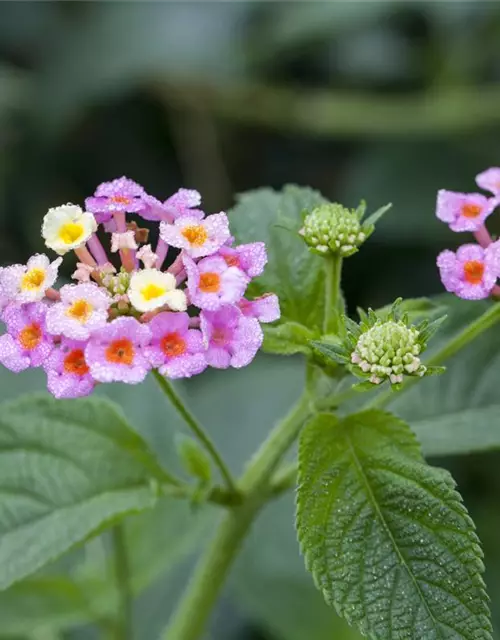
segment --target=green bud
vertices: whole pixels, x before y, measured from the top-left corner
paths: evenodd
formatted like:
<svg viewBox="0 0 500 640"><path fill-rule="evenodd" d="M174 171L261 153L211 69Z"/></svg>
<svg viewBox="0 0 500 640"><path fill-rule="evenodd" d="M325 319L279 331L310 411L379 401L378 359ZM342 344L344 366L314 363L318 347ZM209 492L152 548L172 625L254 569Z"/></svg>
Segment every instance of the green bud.
<svg viewBox="0 0 500 640"><path fill-rule="evenodd" d="M356 252L358 248L364 241L369 233L362 225L357 211L348 209L337 203L332 203L319 206L310 213L306 215L301 233L306 243L319 254L337 253L344 257L348 256Z"/></svg>

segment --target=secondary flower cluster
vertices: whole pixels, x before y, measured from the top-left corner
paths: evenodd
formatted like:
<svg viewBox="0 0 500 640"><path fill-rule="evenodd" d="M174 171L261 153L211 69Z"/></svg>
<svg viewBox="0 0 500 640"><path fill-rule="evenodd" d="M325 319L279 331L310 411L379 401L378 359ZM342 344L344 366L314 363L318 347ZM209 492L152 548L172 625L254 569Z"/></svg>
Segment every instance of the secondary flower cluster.
<svg viewBox="0 0 500 640"><path fill-rule="evenodd" d="M494 242L485 225L486 218L500 205L500 168L491 168L476 176L476 182L479 187L494 194L488 197L482 194L472 193L460 193L443 190L438 192L436 216L449 225L450 229L456 232L472 232L477 242L463 245L455 252L448 250L441 252L436 260L442 281L447 291L451 292L464 299L476 300L500 294L500 288L496 283L500 273L500 240Z"/></svg>
<svg viewBox="0 0 500 640"><path fill-rule="evenodd" d="M423 320L416 325L411 325L406 314L401 314L399 308L403 300L397 299L389 313L379 315L370 309L367 314L360 309L361 323L357 323L344 316L346 338L343 343L337 344L322 342L313 342L314 349L323 359L345 364L354 375L365 382L355 386L364 389L389 381L392 387L397 389L407 375L419 377L440 373L444 370L440 367L428 367L422 363L420 357L427 347L427 343L445 318L440 318L433 321Z"/></svg>
<svg viewBox="0 0 500 640"><path fill-rule="evenodd" d="M271 293L253 301L243 297L250 281L261 274L268 259L263 242L235 246L225 213L207 215L200 209L201 199L197 191L181 189L163 203L150 195L137 183L123 177L100 185L93 196L86 200L85 209L69 204L50 209L43 219L42 234L47 246L61 256L73 250L79 262L72 277L76 282L54 289L62 257L51 260L44 254L32 256L25 265L13 265L0 270L0 317L8 330L0 339L0 363L16 373L31 367L44 367L49 391L58 398L88 395L97 383L118 381L135 384L143 381L149 370L155 369L168 378L182 378L201 373L207 366L222 368L247 366L262 344L263 334L259 323L276 321L280 315L277 297ZM154 251L148 241L149 230L126 218L130 213L159 225L159 238ZM100 224L110 237L111 253L119 254L120 264L113 264L97 234ZM165 268L166 259L171 256L170 264Z"/></svg>

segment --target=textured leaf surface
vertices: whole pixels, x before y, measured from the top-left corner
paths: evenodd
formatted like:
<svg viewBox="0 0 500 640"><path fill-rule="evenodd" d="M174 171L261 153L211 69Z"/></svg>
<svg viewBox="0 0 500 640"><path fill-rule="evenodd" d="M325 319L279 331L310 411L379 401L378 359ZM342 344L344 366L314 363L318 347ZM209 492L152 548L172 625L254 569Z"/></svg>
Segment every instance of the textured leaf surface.
<svg viewBox="0 0 500 640"><path fill-rule="evenodd" d="M294 322L288 322L275 326L263 325L264 337L263 350L269 353L273 353L283 355L292 355L297 353L310 354L311 350L309 343L315 336L315 334L302 325Z"/></svg>
<svg viewBox="0 0 500 640"><path fill-rule="evenodd" d="M274 292L279 296L282 314L282 322L291 321L300 323L311 329L320 325L323 311L323 277L324 265L323 260L310 252L298 233L302 225L302 211L311 209L325 201L320 193L311 189L288 185L280 192L265 188L240 194L237 205L229 212L231 228L239 244L260 241L266 242L269 259L264 274L253 283L250 288L251 295L261 295L267 292Z"/></svg>
<svg viewBox="0 0 500 640"><path fill-rule="evenodd" d="M309 423L302 434L299 452L299 477L297 523L299 540L308 567L328 602L351 623L357 624L365 635L375 640L488 640L492 639L487 599L482 578L482 555L474 528L449 473L429 466L423 460L417 440L407 425L395 417L380 411L366 411L340 421L332 415L321 415Z"/></svg>
<svg viewBox="0 0 500 640"><path fill-rule="evenodd" d="M4 588L31 573L83 540L106 523L124 514L152 506L156 498L152 486L164 479L162 471L142 439L130 429L121 413L108 401L97 399L63 401L34 396L1 405L0 430L0 588Z"/></svg>

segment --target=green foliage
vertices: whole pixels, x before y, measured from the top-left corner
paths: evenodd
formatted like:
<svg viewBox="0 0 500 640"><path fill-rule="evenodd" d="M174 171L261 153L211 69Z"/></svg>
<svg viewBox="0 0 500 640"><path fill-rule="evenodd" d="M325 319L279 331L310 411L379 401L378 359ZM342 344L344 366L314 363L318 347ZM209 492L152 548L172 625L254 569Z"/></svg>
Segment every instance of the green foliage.
<svg viewBox="0 0 500 640"><path fill-rule="evenodd" d="M283 322L291 321L299 323L312 330L321 326L323 315L324 280L323 263L309 251L298 232L302 225L302 213L326 202L320 193L311 189L288 185L280 192L265 188L247 192L239 196L237 204L229 213L231 229L239 243L246 243L256 241L265 241L268 253L269 261L263 275L249 286L249 295L261 295L267 292L274 292L279 296Z"/></svg>
<svg viewBox="0 0 500 640"><path fill-rule="evenodd" d="M306 426L300 441L299 458L297 529L306 564L327 601L352 624L356 624L372 640L423 638L427 640L449 638L472 640L492 638L487 599L481 574L483 570L482 555L474 528L449 473L429 466L423 460L418 442L408 426L390 414L378 411L369 411L353 415L341 421L332 415L320 415Z"/></svg>
<svg viewBox="0 0 500 640"><path fill-rule="evenodd" d="M309 344L315 334L301 324L294 322L286 322L277 326L267 325L263 325L264 333L264 337L263 350L269 353L284 355L291 355L299 353L310 355L311 351Z"/></svg>
<svg viewBox="0 0 500 640"><path fill-rule="evenodd" d="M197 479L201 484L206 485L210 483L212 476L212 472L210 459L207 454L193 438L180 434L177 438L177 450L182 463L185 469L189 474Z"/></svg>
<svg viewBox="0 0 500 640"><path fill-rule="evenodd" d="M1 408L0 429L0 449L2 460L0 467L0 491L2 495L0 510L0 588L4 588L37 570L118 517L152 507L157 499L157 485L170 479L157 463L142 439L131 430L122 414L108 401L101 399L63 401L45 397L33 396L3 404Z"/></svg>

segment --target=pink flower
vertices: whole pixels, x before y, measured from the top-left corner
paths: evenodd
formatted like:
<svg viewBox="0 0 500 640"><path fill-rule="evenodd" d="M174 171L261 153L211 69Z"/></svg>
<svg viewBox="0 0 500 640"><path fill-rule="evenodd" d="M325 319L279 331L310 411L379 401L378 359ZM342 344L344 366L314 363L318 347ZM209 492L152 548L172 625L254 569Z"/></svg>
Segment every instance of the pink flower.
<svg viewBox="0 0 500 640"><path fill-rule="evenodd" d="M83 341L77 341L63 338L59 346L53 350L43 365L47 375L47 387L50 393L57 398L74 398L88 395L94 390L95 382L90 373L89 367L85 359L85 348L87 343Z"/></svg>
<svg viewBox="0 0 500 640"><path fill-rule="evenodd" d="M481 228L485 220L494 210L498 203L494 198L488 198L479 194L470 194L460 193L444 190L440 190L438 193L436 214L439 219L449 224L450 228L454 231L458 232L469 231L474 232Z"/></svg>
<svg viewBox="0 0 500 640"><path fill-rule="evenodd" d="M249 279L238 267L228 266L223 256L216 255L205 258L196 263L188 256L184 254L183 261L188 278L187 286L191 303L202 309L215 310L226 304L238 302L246 289Z"/></svg>
<svg viewBox="0 0 500 640"><path fill-rule="evenodd" d="M87 198L85 204L88 211L93 213L98 223L102 223L110 220L114 213L140 212L145 208L144 197L146 195L144 189L137 183L125 177L121 177L110 182L106 182L99 185L93 197Z"/></svg>
<svg viewBox="0 0 500 640"><path fill-rule="evenodd" d="M144 198L146 206L140 214L145 220L173 222L177 218L183 215L191 215L196 217L200 220L204 218L204 212L193 209L201 204L201 196L196 190L180 189L163 203L154 197L149 195Z"/></svg>
<svg viewBox="0 0 500 640"><path fill-rule="evenodd" d="M280 318L280 310L278 297L274 294L268 293L251 301L243 297L238 304L239 307L244 316L255 318L262 323L267 323L275 321Z"/></svg>
<svg viewBox="0 0 500 640"><path fill-rule="evenodd" d="M0 363L14 372L19 372L30 367L39 367L51 353L53 346L53 338L46 333L45 319L47 307L44 303L37 302L19 306L12 304L8 305L4 312L3 317L8 332L0 337Z"/></svg>
<svg viewBox="0 0 500 640"><path fill-rule="evenodd" d="M251 278L261 275L267 262L267 254L264 242L256 242L254 243L240 245L233 248L226 246L221 247L218 253L223 256L229 266L235 266L239 268Z"/></svg>
<svg viewBox="0 0 500 640"><path fill-rule="evenodd" d="M143 381L147 375L150 365L144 354L144 348L148 345L151 338L151 332L148 326L140 323L134 317L119 317L111 322L101 329L94 333L85 349L85 358L88 364L90 372L94 379L100 382L108 382L119 381L131 384L135 384Z"/></svg>
<svg viewBox="0 0 500 640"><path fill-rule="evenodd" d="M187 254L194 258L210 255L216 252L226 241L229 237L229 226L227 217L224 213L214 214L202 220L190 213L177 218L172 225L165 222L160 222L160 236L164 242L177 248L185 250Z"/></svg>
<svg viewBox="0 0 500 640"><path fill-rule="evenodd" d="M237 307L227 305L215 312L207 311L201 311L200 318L204 342L207 348L206 357L208 364L213 367L225 369L231 366L239 369L249 364L255 356L263 341L263 334L259 322L254 318L245 317Z"/></svg>
<svg viewBox="0 0 500 640"><path fill-rule="evenodd" d="M491 192L495 195L500 195L500 167L492 167L477 175L476 178L476 183L479 187L483 189Z"/></svg>
<svg viewBox="0 0 500 640"><path fill-rule="evenodd" d="M107 291L92 283L84 283L76 285L65 285L60 289L61 300L49 308L46 319L48 333L55 335L62 335L75 340L87 340L93 332L105 326L108 319L108 310L112 301Z"/></svg>
<svg viewBox="0 0 500 640"><path fill-rule="evenodd" d="M446 250L440 253L437 259L437 263L442 281L447 291L451 292L462 298L471 300L480 299L488 297L496 282L496 275L495 271L496 263L489 252L478 245L472 244L467 244L460 247L456 253Z"/></svg>
<svg viewBox="0 0 500 640"><path fill-rule="evenodd" d="M72 275L72 278L82 283L90 282L91 273L95 270L95 267L81 262L77 262L77 268Z"/></svg>
<svg viewBox="0 0 500 640"><path fill-rule="evenodd" d="M200 373L206 368L207 364L204 354L205 350L201 332L193 329L189 329L189 317L187 313L176 313L162 312L154 317L148 325L152 334L151 344L145 348L145 354L153 368L158 368L160 373L169 378L186 378Z"/></svg>

